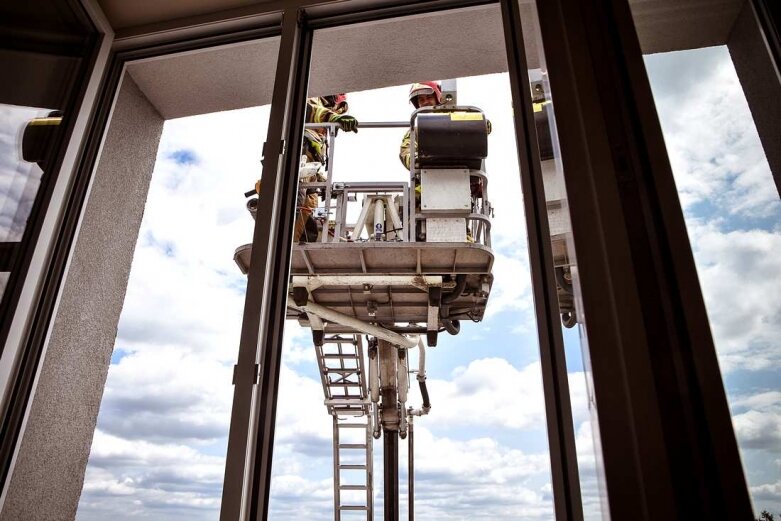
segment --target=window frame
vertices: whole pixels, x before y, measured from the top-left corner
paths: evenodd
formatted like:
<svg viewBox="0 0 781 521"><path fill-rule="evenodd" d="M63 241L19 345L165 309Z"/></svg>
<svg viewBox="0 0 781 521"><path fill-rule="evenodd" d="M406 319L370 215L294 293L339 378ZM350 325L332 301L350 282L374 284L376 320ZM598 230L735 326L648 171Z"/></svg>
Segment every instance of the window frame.
<svg viewBox="0 0 781 521"><path fill-rule="evenodd" d="M698 516L705 511L736 519L750 516L751 508L713 344L681 212L627 0L536 0L552 89L559 109L556 113L585 308L590 326L588 351L593 367L601 440L610 440L596 457L606 484L609 512L614 519L661 519L659 512ZM580 502L571 412L556 298L538 158L518 7L516 0L431 0L413 3L399 0L296 1L258 5L258 14L160 32L117 38L103 68L96 56L91 63L90 83L102 77L95 108L79 112L80 129L72 118L68 147L60 146L57 164L64 165L67 154L75 154L76 167L62 206L51 205L29 224L39 233L44 219L56 219L51 246L30 240L26 255L45 255L38 291L23 318L18 305L14 318L23 334L20 350L25 354L13 379L13 391L4 402L0 457L0 481L5 489L54 316L111 108L128 61L270 36L281 36L269 131L263 156L280 158L266 163L264 173L278 190L265 191L254 233L253 263L250 271L240 346L223 503L222 520L267 519L280 355L290 251L291 206L295 200L294 162L288 144L300 142L299 113L306 95L311 34L315 29L499 2L502 10L513 97L519 157L526 200L535 305L542 357L556 518L579 521ZM642 203L634 217L643 231L629 236L620 216L637 199ZM664 482L676 469L693 476L693 483ZM664 400L678 396L696 397L675 412ZM659 283L654 290L641 282L646 266ZM652 263L638 263L637 251L654 251ZM592 55L601 57L604 76L594 75ZM104 29L99 47L103 53L114 35ZM672 347L660 354L653 350L660 341ZM251 494L244 494L246 477L252 476ZM692 487L700 490L694 499L685 497ZM585 20L605 31L591 31ZM766 25L771 16L759 9ZM654 320L643 321L646 310ZM634 195L625 190L632 183Z"/></svg>

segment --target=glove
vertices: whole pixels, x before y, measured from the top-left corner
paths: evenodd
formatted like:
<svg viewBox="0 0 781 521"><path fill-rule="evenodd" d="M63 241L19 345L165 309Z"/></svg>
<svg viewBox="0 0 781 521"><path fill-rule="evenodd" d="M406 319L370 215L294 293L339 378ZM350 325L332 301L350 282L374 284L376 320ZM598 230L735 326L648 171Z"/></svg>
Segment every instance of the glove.
<svg viewBox="0 0 781 521"><path fill-rule="evenodd" d="M340 115L336 120L342 130L348 132L353 132L357 133L358 125L358 121L353 116L347 115Z"/></svg>

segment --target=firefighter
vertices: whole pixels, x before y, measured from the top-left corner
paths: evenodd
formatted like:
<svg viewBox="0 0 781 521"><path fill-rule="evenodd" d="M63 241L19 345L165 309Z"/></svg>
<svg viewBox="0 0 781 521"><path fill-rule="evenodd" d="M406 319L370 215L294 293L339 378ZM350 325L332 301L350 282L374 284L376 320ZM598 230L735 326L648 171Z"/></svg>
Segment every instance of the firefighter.
<svg viewBox="0 0 781 521"><path fill-rule="evenodd" d="M327 96L307 99L306 118L306 123L337 123L342 130L357 133L358 123L354 117L346 114L349 108L345 93ZM327 131L323 128L305 128L304 154L309 162L318 162L325 165L328 157L327 150Z"/></svg>
<svg viewBox="0 0 781 521"><path fill-rule="evenodd" d="M357 132L358 122L354 117L346 114L349 108L345 93L307 99L306 116L306 123L337 123L342 130L346 131ZM309 241L316 240L317 230L312 214L319 202L319 197L316 190L300 190L297 199L297 211L294 229L294 241L298 242L302 240ZM307 162L327 165L328 157L327 145L328 141L328 131L323 128L306 128L302 152ZM304 182L324 181L327 179L320 173L310 173L300 176L299 181Z"/></svg>
<svg viewBox="0 0 781 521"><path fill-rule="evenodd" d="M423 107L430 107L441 105L442 99L441 88L439 84L432 81L416 83L411 85L409 95L409 100L416 109ZM400 147L399 159L408 171L411 165L410 140L410 130L408 130L403 137ZM416 210L419 210L420 200L420 182L416 177L415 188L415 198ZM422 233L421 223L416 223L416 234L419 240L424 240Z"/></svg>
<svg viewBox="0 0 781 521"><path fill-rule="evenodd" d="M431 107L441 105L442 101L442 94L440 85L432 81L415 83L410 87L409 100L416 109L423 107ZM403 165L409 170L410 168L410 131L407 131L401 142L399 157Z"/></svg>

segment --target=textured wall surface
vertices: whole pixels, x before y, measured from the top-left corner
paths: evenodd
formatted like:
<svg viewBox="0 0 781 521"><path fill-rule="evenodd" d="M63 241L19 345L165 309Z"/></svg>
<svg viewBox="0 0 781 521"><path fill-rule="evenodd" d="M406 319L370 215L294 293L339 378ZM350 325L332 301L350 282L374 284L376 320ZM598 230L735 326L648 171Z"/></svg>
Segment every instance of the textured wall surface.
<svg viewBox="0 0 781 521"><path fill-rule="evenodd" d="M781 83L749 2L747 2L733 29L728 42L728 48L746 98L778 190L781 194L781 119Z"/></svg>
<svg viewBox="0 0 781 521"><path fill-rule="evenodd" d="M436 80L503 72L507 70L501 14L497 5L491 5L449 12L394 19L315 31L313 43L309 93L316 96L342 92L353 92L428 80ZM279 37L141 61L130 64L128 70L141 89L165 119L270 104L279 43ZM536 68L538 54L533 35L532 16L524 16L525 41L531 66ZM532 13L527 6L523 13Z"/></svg>
<svg viewBox="0 0 781 521"><path fill-rule="evenodd" d="M169 119L192 115L244 108L269 104L274 81L280 38L274 37L247 43L243 43L188 53L171 57L156 58L128 65L128 71L141 89L164 118Z"/></svg>
<svg viewBox="0 0 781 521"><path fill-rule="evenodd" d="M75 516L126 289L132 260L164 120L148 101L134 82L126 76L120 91L88 200L51 334L7 496L0 517L2 521L72 520Z"/></svg>
<svg viewBox="0 0 781 521"><path fill-rule="evenodd" d="M317 96L341 92L354 92L426 80L439 80L503 72L507 69L501 14L496 4L422 15L403 17L315 31L310 80L310 95ZM270 104L279 38L255 41L146 60L129 65L128 71L165 119ZM745 0L632 0L630 4L642 50L647 54L725 44ZM528 66L532 69L539 68L538 28L531 0L521 0L521 15ZM138 16L136 23L149 23L172 15L159 2L142 5L114 0L102 0L103 7ZM203 13L204 2L175 2L179 12ZM238 6L243 0L220 0L213 3L212 8ZM129 18L121 15L122 23L131 23ZM255 8L263 10L262 1Z"/></svg>

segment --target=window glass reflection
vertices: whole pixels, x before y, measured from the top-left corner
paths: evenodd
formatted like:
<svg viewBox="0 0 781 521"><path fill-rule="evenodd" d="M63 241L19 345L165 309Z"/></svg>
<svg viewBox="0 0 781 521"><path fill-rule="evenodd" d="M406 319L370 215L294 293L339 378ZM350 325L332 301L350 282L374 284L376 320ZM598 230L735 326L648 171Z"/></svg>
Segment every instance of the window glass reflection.
<svg viewBox="0 0 781 521"><path fill-rule="evenodd" d="M781 512L781 486L778 455L781 450L781 311L781 263L778 254L781 249L781 202L743 89L727 47L711 48L650 55L645 60L680 199L732 414L733 423L756 512Z"/></svg>
<svg viewBox="0 0 781 521"><path fill-rule="evenodd" d="M27 161L23 158L22 143L25 128L33 119L46 116L49 111L37 108L0 104L0 242L17 242L21 240L43 172L38 163Z"/></svg>

